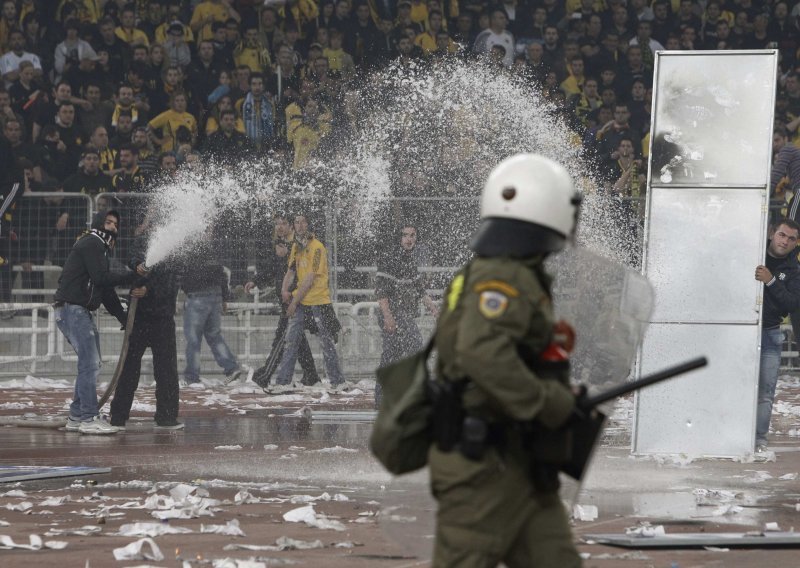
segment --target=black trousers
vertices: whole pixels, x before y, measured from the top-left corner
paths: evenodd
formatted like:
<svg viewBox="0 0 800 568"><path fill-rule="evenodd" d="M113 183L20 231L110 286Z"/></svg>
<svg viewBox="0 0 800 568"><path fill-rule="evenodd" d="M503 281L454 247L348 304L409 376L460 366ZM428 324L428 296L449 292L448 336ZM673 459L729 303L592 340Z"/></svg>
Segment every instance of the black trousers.
<svg viewBox="0 0 800 568"><path fill-rule="evenodd" d="M176 346L176 334L174 318L170 317L156 318L139 312L136 316L129 341L128 352L111 404L111 420L114 425L124 424L128 419L140 378L141 360L147 348L151 349L153 356L154 376L156 384L156 408L155 419L156 423L168 423L177 419L179 402L179 389Z"/></svg>

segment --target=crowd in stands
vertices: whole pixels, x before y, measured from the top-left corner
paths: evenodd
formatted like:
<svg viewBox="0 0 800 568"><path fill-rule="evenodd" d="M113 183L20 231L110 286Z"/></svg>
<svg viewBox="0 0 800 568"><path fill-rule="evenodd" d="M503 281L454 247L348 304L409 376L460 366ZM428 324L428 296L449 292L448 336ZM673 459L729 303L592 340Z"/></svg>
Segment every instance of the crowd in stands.
<svg viewBox="0 0 800 568"><path fill-rule="evenodd" d="M27 191L45 190L95 194L103 192L145 192L156 181L208 155L229 164L268 153L300 170L341 126L347 93L371 71L393 62L426 64L446 57L483 59L501 72L518 75L556 107L608 184L619 194L636 197L644 190L654 56L657 50L738 49L779 48L781 61L775 125L789 133L790 140L800 137L800 80L796 69L800 39L800 3L754 0L467 0L0 0L0 153L10 154ZM47 221L64 226L69 221L61 216Z"/></svg>

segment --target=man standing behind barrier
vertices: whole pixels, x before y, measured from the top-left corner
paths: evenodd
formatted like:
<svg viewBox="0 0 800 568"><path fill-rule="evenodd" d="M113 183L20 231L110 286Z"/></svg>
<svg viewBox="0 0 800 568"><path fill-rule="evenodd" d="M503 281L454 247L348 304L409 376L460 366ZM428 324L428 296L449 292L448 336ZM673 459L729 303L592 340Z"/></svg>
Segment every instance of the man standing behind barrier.
<svg viewBox="0 0 800 568"><path fill-rule="evenodd" d="M218 365L223 368L227 382L232 382L248 371L241 366L223 338L221 331L221 317L225 310L229 291L228 281L223 267L217 258L209 235L207 235L187 257L183 271L182 287L187 296L184 312L184 332L186 340L186 365L184 377L187 384L200 383L200 353L203 336L207 342Z"/></svg>
<svg viewBox="0 0 800 568"><path fill-rule="evenodd" d="M488 567L497 565L566 568L579 566L581 562L572 541L567 516L557 490L559 465L570 459L570 433L563 428L575 409L575 398L568 385L568 341L557 341L550 293L551 280L542 263L548 254L562 249L573 233L580 201L567 170L549 159L524 153L501 162L489 176L483 192L481 208L482 223L471 244L476 256L449 285L434 338L438 350L437 385L442 393L433 414L436 445L428 451L432 491L439 504L433 567Z"/></svg>
<svg viewBox="0 0 800 568"><path fill-rule="evenodd" d="M166 262L158 264L148 272L145 268L144 262L150 233L146 233L137 239L129 266L141 277L147 277L145 295L139 299L130 337L127 355L110 405L112 425L124 430L129 417L135 392L138 386L141 369L141 360L147 348L151 349L153 356L153 373L156 385L155 389L156 407L154 419L156 429L173 430L183 429L184 425L177 420L179 403L179 386L177 364L175 321L176 301L179 288L179 273ZM143 225L149 230L150 224L147 219Z"/></svg>
<svg viewBox="0 0 800 568"><path fill-rule="evenodd" d="M376 278L376 295L380 309L378 316L382 332L382 344L381 367L399 360L421 349L423 343L421 334L415 319L419 314L419 302L421 298L426 307L434 317L438 316L438 309L431 298L425 293L425 277L419 270L419 266L415 250L417 242L417 230L413 223L404 223L400 231L400 247L395 246L396 240L378 260ZM381 395L380 385L376 383L375 398L376 406L380 403Z"/></svg>
<svg viewBox="0 0 800 568"><path fill-rule="evenodd" d="M55 316L57 325L78 355L78 372L66 427L67 431L77 431L83 434L115 434L118 430L99 415L96 387L101 365L99 336L93 312L102 304L124 327L127 317L113 287L130 283L136 278L135 272L111 272L108 254L115 241L120 222L120 216L116 211L110 210L95 216L91 231L77 241L70 252L63 269L54 298ZM135 288L130 294L141 298L146 292L145 288Z"/></svg>
<svg viewBox="0 0 800 568"><path fill-rule="evenodd" d="M779 370L783 338L783 333L780 329L781 320L791 311L800 309L800 269L792 254L798 244L800 225L789 219L782 219L771 232L764 265L756 266L755 279L764 284L758 400L756 424L756 451L762 452L767 450L767 440Z"/></svg>
<svg viewBox="0 0 800 568"><path fill-rule="evenodd" d="M333 388L343 384L345 380L341 371L335 346L335 336L339 330L339 324L332 307L328 285L328 265L326 248L309 230L309 224L305 213L300 213L294 216L295 239L290 254L287 272L283 280L281 293L283 301L287 304L286 313L289 320L286 336L286 346L277 374L276 381L277 385L287 385L291 383L300 343L300 337L303 333L305 318L309 316L313 319L322 348L326 374ZM290 293L290 287L296 279L297 285L294 291Z"/></svg>

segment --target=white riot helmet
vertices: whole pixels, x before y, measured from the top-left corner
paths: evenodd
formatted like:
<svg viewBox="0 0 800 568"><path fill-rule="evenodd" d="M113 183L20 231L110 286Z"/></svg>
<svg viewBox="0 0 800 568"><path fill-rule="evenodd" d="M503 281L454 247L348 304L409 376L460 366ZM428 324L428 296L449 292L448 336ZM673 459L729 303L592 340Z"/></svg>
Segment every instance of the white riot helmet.
<svg viewBox="0 0 800 568"><path fill-rule="evenodd" d="M556 162L537 154L518 154L503 161L490 173L483 190L481 204L481 225L472 240L471 247L480 256L503 256L524 257L561 250L573 235L581 200L566 169Z"/></svg>

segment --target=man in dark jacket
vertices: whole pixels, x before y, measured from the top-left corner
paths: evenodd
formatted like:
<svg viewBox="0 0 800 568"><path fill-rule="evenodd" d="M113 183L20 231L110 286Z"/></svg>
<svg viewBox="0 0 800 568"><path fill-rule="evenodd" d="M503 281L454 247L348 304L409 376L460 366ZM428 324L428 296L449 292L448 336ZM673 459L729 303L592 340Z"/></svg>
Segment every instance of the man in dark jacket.
<svg viewBox="0 0 800 568"><path fill-rule="evenodd" d="M381 367L385 366L411 355L421 349L423 344L422 336L415 320L419 313L420 298L433 316L438 316L438 309L431 298L426 294L424 274L419 271L419 260L415 250L417 242L417 231L413 223L407 222L401 228L399 238L399 248L395 241L378 260L376 278L376 295L380 309L378 313L379 324L382 331L382 346ZM380 403L381 396L380 385L376 383L375 399L376 405Z"/></svg>
<svg viewBox="0 0 800 568"><path fill-rule="evenodd" d="M756 425L756 451L761 452L766 451L768 434L781 357L783 334L780 328L781 321L792 311L800 309L800 269L792 254L798 244L800 233L800 225L789 219L782 219L771 232L764 265L756 266L755 279L764 284L759 382Z"/></svg>
<svg viewBox="0 0 800 568"><path fill-rule="evenodd" d="M65 263L54 298L56 324L78 355L78 372L66 430L86 434L114 434L119 430L107 422L98 412L96 381L100 371L101 361L99 346L99 336L93 313L102 304L124 326L126 322L126 313L114 290L115 286L131 283L137 277L133 271L112 272L108 255L109 250L113 247L120 221L119 213L109 210L95 216L91 231L76 242ZM146 290L137 288L132 291L133 296L143 296Z"/></svg>
<svg viewBox="0 0 800 568"><path fill-rule="evenodd" d="M146 277L146 294L139 298L129 342L127 356L116 387L111 405L111 424L123 430L129 417L134 395L139 383L142 356L149 346L153 355L153 372L155 380L156 409L155 416L156 429L175 430L183 429L184 425L178 421L179 389L177 363L175 323L176 300L179 288L179 273L167 263L160 263L148 271L144 263L150 234L144 234L136 240L129 267L142 277Z"/></svg>

